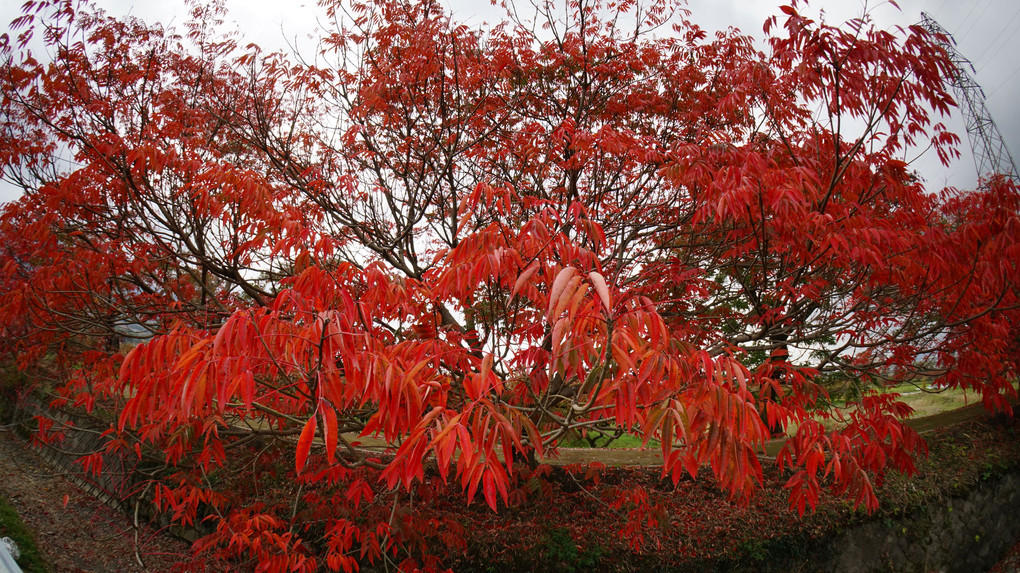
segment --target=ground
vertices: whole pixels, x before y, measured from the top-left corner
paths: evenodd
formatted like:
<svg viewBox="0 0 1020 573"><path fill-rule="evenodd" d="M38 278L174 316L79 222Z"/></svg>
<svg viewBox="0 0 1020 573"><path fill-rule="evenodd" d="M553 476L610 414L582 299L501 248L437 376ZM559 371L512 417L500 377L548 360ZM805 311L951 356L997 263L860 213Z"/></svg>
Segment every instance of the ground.
<svg viewBox="0 0 1020 573"><path fill-rule="evenodd" d="M143 527L136 533L132 519L106 506L51 470L41 457L8 429L0 430L0 495L9 501L35 536L40 552L56 573L102 573L157 572L169 571L188 554L189 544L166 534Z"/></svg>
<svg viewBox="0 0 1020 573"><path fill-rule="evenodd" d="M38 454L10 431L0 429L0 496L7 499L34 533L39 548L45 559L57 573L169 571L187 556L188 544L163 532L140 529L136 535L132 519L105 506L59 475L55 475ZM761 495L752 506L764 505L757 514L773 516L784 511L781 496ZM1020 572L1020 542L993 570L997 573ZM508 511L497 516L476 508L480 521L506 519ZM702 516L695 518L700 527L711 527L712 519ZM725 509L736 511L720 500L725 507L718 507L709 512L714 515ZM977 437L976 428L967 430L967 439ZM695 497L706 499L704 491ZM751 520L753 514L748 514L742 519Z"/></svg>

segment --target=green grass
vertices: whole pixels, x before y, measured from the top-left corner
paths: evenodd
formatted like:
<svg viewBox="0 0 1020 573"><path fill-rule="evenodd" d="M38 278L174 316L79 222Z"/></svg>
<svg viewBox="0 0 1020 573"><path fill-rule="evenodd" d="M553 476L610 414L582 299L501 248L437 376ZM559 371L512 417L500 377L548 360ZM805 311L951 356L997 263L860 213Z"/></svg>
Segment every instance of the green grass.
<svg viewBox="0 0 1020 573"><path fill-rule="evenodd" d="M915 419L938 414L958 409L970 405L981 403L981 395L973 391L968 392L960 389L943 389L939 390L931 388L927 385L918 385L907 383L885 390L887 392L900 394L898 400L907 404L915 411L910 418Z"/></svg>
<svg viewBox="0 0 1020 573"><path fill-rule="evenodd" d="M968 392L960 389L949 389L935 390L925 384L920 386L912 383L906 383L885 389L885 393L896 393L900 395L898 401L905 403L914 410L909 419L915 420L957 410L969 406L981 403L981 395L973 391ZM819 414L814 417L827 428L832 429L840 425L838 412L845 409L842 402L838 402L837 406L830 410L833 414L830 418ZM797 427L794 423L787 431L791 435L796 432Z"/></svg>
<svg viewBox="0 0 1020 573"><path fill-rule="evenodd" d="M959 408L981 401L980 396L973 393L969 394L959 389L944 390L937 392L913 389L897 391L901 392L900 401L904 402L914 409L913 418L917 418L932 415Z"/></svg>
<svg viewBox="0 0 1020 573"><path fill-rule="evenodd" d="M592 448L590 447L609 449L632 449L642 447L642 438L638 436L629 434L624 434L610 441L608 438L600 438L596 441L594 446L584 439L579 438L573 439L565 439L559 446L569 448ZM653 448L657 448L660 444L654 440L650 440L646 447Z"/></svg>
<svg viewBox="0 0 1020 573"><path fill-rule="evenodd" d="M0 537L11 537L17 544L21 554L17 562L22 570L26 573L47 573L51 571L44 561L35 544L34 537L5 497L0 497Z"/></svg>

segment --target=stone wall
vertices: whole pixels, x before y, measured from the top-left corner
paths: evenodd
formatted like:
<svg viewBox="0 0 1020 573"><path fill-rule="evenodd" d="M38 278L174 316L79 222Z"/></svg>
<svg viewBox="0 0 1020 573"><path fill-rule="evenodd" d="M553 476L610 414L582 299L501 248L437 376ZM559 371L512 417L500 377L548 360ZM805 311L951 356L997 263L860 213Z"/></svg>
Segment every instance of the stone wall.
<svg viewBox="0 0 1020 573"><path fill-rule="evenodd" d="M855 527L836 536L821 555L829 555L828 559L812 559L793 565L792 569L846 573L859 573L885 571L908 572L977 572L989 570L1020 537L1020 475L1014 473L979 485L964 497L935 502L899 519L877 519Z"/></svg>
<svg viewBox="0 0 1020 573"><path fill-rule="evenodd" d="M110 426L104 427L98 420L63 410L52 409L31 398L21 404L20 419L27 431L35 430L33 416L41 415L53 421L51 432L63 435L63 439L41 445L37 449L45 460L68 479L89 493L114 508L124 511L132 511L140 484L135 474L138 470L139 463L136 456L129 452L115 453L105 453L105 446L108 440L102 433ZM98 475L84 470L79 460L84 456L101 452L102 462L102 472Z"/></svg>

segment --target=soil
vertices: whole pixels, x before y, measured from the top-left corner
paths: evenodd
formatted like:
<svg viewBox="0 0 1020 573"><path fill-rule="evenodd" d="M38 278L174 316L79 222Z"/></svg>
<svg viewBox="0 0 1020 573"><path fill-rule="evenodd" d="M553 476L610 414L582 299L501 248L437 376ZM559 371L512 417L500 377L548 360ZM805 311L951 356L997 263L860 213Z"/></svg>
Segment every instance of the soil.
<svg viewBox="0 0 1020 573"><path fill-rule="evenodd" d="M0 431L0 492L16 510L27 527L34 532L36 545L46 561L56 573L127 573L172 571L174 565L184 560L190 552L188 543L163 532L153 530L143 525L136 531L131 518L107 506L52 470L38 453L7 428Z"/></svg>

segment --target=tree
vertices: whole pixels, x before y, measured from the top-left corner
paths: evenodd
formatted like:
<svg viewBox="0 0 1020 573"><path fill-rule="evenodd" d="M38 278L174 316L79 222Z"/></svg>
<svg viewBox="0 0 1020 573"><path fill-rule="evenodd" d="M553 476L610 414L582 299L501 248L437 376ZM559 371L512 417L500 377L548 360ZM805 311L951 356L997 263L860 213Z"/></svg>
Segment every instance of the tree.
<svg viewBox="0 0 1020 573"><path fill-rule="evenodd" d="M921 379L977 391L991 410L1007 408L1017 373L1018 190L999 178L975 192L930 194L902 157L916 144L929 142L945 161L958 141L929 115L950 112L947 57L919 27L893 33L874 29L867 14L839 28L811 20L789 5L766 23L767 52L733 30L710 38L673 3L539 3L529 18L511 7L506 21L488 31L455 22L437 2L323 3L334 28L311 59L261 51L220 32L221 4L196 4L185 35L68 2L29 2L4 45L2 170L26 192L3 211L3 333L22 368L47 367L62 403L104 410L117 418L111 444L165 464L154 500L184 522L208 515L217 530L197 545L217 558L250 558L266 570L350 569L359 561L408 556L426 527L449 533L450 524L394 523L395 508L453 474L470 502L479 491L492 511L508 502L522 475L570 433L631 432L661 443L665 478L709 469L730 496L746 500L761 483L760 447L775 434L791 434L777 461L790 471L791 502L800 512L815 504L823 484L873 510L873 481L890 468L910 472L925 444L903 421L911 409L880 388ZM284 459L293 499L245 495L222 484L232 472L274 480ZM143 329L154 335L122 354L118 338ZM368 435L388 445L383 453L360 447ZM829 410L837 391L849 395L846 410ZM47 46L48 61L28 48L34 40ZM834 430L816 422L816 415L835 417Z"/></svg>

